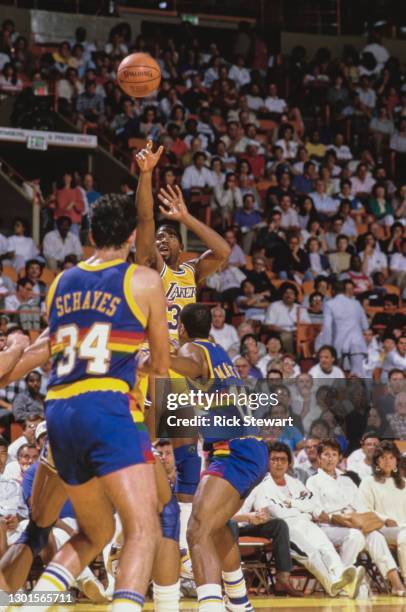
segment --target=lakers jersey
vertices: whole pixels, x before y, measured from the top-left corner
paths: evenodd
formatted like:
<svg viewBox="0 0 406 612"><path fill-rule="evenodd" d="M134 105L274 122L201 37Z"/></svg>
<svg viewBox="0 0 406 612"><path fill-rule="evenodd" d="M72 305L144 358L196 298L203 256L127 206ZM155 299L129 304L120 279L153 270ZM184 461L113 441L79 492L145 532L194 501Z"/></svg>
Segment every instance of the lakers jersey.
<svg viewBox="0 0 406 612"><path fill-rule="evenodd" d="M171 339L178 339L178 332L180 313L185 305L196 302L196 289L195 270L192 264L188 263L180 264L178 271L173 270L165 264L160 274L162 280L167 303L167 317L169 333Z"/></svg>
<svg viewBox="0 0 406 612"><path fill-rule="evenodd" d="M116 391L127 393L133 390L136 380L136 363L134 357L145 337L146 320L131 293L131 278L137 266L128 264L120 259L93 266L83 262L59 275L50 288L47 303L52 361L52 368L48 388L47 399L64 399L89 391Z"/></svg>

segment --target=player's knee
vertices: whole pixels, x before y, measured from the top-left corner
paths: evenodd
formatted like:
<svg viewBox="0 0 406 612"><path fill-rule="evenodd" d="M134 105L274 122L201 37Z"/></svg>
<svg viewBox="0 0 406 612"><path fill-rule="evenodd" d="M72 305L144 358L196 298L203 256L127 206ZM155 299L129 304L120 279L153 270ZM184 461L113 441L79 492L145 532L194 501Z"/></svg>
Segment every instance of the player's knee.
<svg viewBox="0 0 406 612"><path fill-rule="evenodd" d="M49 534L53 526L43 527L39 527L32 518L30 520L26 528L17 541L18 544L23 544L27 546L32 552L34 558L47 546Z"/></svg>
<svg viewBox="0 0 406 612"><path fill-rule="evenodd" d="M163 510L160 515L160 520L161 524L162 534L164 538L172 539L177 542L179 542L180 530L180 512L179 505L177 501L175 496L173 495L170 501L164 506Z"/></svg>
<svg viewBox="0 0 406 612"><path fill-rule="evenodd" d="M200 480L201 466L201 458L198 456L196 444L187 444L174 449L174 453L177 471L177 478L175 492L182 494L194 495Z"/></svg>
<svg viewBox="0 0 406 612"><path fill-rule="evenodd" d="M200 543L200 544L208 538L210 534L210 529L208 525L198 514L192 513L188 523L186 535L187 540L189 548L193 548L195 546Z"/></svg>

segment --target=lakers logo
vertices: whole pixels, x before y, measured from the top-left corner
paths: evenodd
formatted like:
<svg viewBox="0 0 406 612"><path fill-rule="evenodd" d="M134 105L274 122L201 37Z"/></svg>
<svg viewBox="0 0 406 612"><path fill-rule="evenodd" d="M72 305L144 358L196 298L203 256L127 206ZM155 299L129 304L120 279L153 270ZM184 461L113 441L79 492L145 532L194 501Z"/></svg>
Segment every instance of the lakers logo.
<svg viewBox="0 0 406 612"><path fill-rule="evenodd" d="M169 285L166 295L168 301L174 301L177 299L194 299L196 296L196 286L179 286L176 282L172 281Z"/></svg>

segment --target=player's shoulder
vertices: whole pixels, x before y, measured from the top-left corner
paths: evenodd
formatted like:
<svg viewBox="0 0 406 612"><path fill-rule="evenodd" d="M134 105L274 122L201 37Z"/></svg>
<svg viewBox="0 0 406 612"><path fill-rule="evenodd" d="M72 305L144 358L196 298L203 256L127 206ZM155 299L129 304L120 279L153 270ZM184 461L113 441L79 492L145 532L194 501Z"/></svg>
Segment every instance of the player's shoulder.
<svg viewBox="0 0 406 612"><path fill-rule="evenodd" d="M140 283L145 283L146 286L153 287L162 287L161 275L155 270L151 268L141 265L134 264L130 266L129 270L133 278L137 280L137 284Z"/></svg>

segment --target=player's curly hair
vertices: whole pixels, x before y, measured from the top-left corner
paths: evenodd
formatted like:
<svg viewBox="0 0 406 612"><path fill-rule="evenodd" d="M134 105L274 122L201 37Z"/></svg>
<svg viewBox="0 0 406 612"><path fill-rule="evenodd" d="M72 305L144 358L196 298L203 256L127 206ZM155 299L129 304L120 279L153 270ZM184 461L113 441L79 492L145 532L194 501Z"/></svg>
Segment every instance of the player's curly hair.
<svg viewBox="0 0 406 612"><path fill-rule="evenodd" d="M136 210L133 197L119 194L106 194L99 198L92 207L90 217L90 228L94 242L97 248L119 248L123 246L136 227Z"/></svg>

